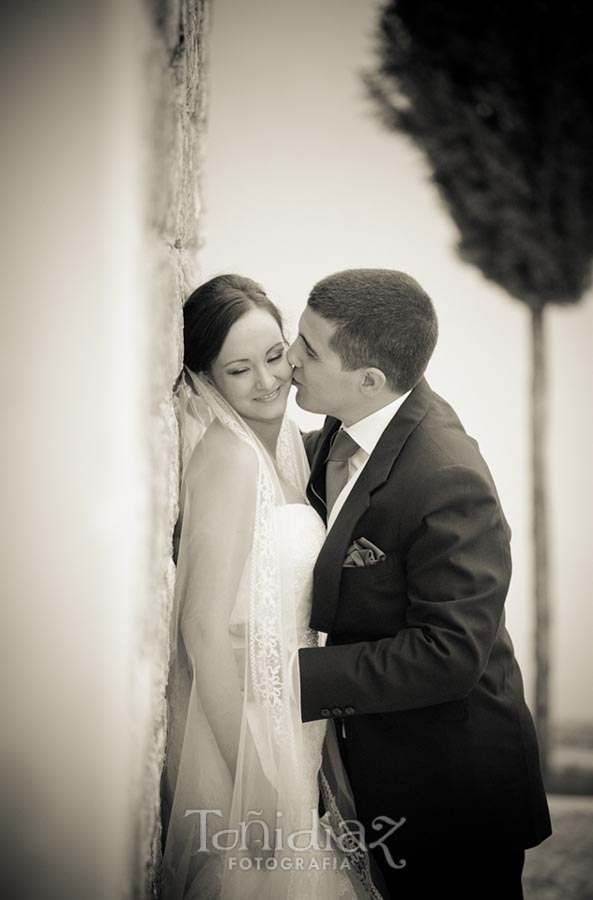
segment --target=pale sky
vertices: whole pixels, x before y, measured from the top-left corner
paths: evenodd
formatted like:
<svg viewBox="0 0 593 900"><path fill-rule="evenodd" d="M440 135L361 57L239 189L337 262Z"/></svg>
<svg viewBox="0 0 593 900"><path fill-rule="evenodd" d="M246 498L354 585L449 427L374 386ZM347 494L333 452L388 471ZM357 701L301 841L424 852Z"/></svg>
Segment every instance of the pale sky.
<svg viewBox="0 0 593 900"><path fill-rule="evenodd" d="M467 430L476 437L494 475L513 534L514 575L507 604L508 625L526 681L528 699L532 697L532 618L530 524L530 478L528 429L530 324L527 310L455 256L455 230L427 176L427 167L415 147L400 136L385 133L373 116L359 74L371 64L377 3L361 0L214 0L210 55L210 109L203 187L205 245L201 254L202 278L233 271L258 279L294 326L314 282L331 272L350 267L384 267L402 269L417 278L433 297L440 321L440 341L427 375L433 388L455 406ZM593 718L591 645L593 607L590 596L593 579L593 481L592 472L593 304L590 296L577 308L551 310L548 316L550 379L549 496L552 536L554 623L553 697L555 717ZM317 426L320 420L293 407L294 416L304 426Z"/></svg>

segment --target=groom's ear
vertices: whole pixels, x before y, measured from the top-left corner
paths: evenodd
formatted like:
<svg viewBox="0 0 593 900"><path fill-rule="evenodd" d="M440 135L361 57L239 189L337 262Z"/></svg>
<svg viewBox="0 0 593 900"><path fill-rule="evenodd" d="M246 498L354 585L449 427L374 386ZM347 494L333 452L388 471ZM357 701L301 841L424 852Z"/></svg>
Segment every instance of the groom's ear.
<svg viewBox="0 0 593 900"><path fill-rule="evenodd" d="M364 370L363 378L360 385L361 392L368 397L374 397L382 391L386 384L387 379L384 373L379 369L375 367L370 367Z"/></svg>

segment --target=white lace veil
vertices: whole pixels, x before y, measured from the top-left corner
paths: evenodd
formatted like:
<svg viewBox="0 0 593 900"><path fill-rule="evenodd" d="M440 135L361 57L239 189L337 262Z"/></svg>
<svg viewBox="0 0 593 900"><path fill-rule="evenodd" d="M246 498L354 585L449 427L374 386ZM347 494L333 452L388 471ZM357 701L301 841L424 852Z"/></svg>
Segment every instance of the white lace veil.
<svg viewBox="0 0 593 900"><path fill-rule="evenodd" d="M281 485L287 481L304 499L309 467L297 426L285 417L279 437L276 466L259 439L207 380L185 368L176 391L181 434L180 516L176 533L177 570L174 609L171 619L171 653L168 689L169 717L167 752L163 780L163 824L166 835L162 875L161 900L189 898L225 900L260 900L264 897L334 898L315 882L340 883L336 877L298 873L277 863L293 851L274 852L266 847L266 824L272 845L276 827L286 836L312 825L303 821L301 789L305 763L303 735L298 690L292 691L291 663L298 666L295 604L288 585L282 584L273 507L287 503ZM334 746L322 780L325 805L336 818L353 818L351 795ZM371 891L367 856L349 853L350 878L357 896L368 897ZM218 642L206 665L193 650L197 645L213 649L213 641ZM231 747L222 735L229 732L229 722L236 722L236 741ZM252 861L259 854L265 871ZM215 685L225 692L217 702ZM275 868L265 861L277 858ZM242 831L241 823L254 822Z"/></svg>

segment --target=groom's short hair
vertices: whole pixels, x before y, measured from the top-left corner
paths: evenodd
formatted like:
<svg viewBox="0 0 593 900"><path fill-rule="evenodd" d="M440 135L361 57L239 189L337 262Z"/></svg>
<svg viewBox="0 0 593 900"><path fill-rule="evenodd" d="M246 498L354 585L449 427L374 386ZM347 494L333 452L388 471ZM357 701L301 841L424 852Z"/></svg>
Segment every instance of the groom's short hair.
<svg viewBox="0 0 593 900"><path fill-rule="evenodd" d="M309 307L337 327L329 345L340 357L344 369L349 370L372 366L383 372L391 389L400 394L407 392L419 382L433 353L438 338L438 323L436 313L430 298L414 278L402 272L384 269L351 269L328 276L315 285L308 299Z"/></svg>

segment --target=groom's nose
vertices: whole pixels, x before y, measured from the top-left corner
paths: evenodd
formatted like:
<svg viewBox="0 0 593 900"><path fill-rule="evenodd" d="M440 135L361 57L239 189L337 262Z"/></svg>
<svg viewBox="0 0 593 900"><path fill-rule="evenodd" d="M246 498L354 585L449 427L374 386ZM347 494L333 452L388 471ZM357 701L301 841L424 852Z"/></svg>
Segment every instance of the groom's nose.
<svg viewBox="0 0 593 900"><path fill-rule="evenodd" d="M291 366L296 367L301 366L300 360L296 351L296 341L290 345L287 351L287 355L286 356L287 360Z"/></svg>

